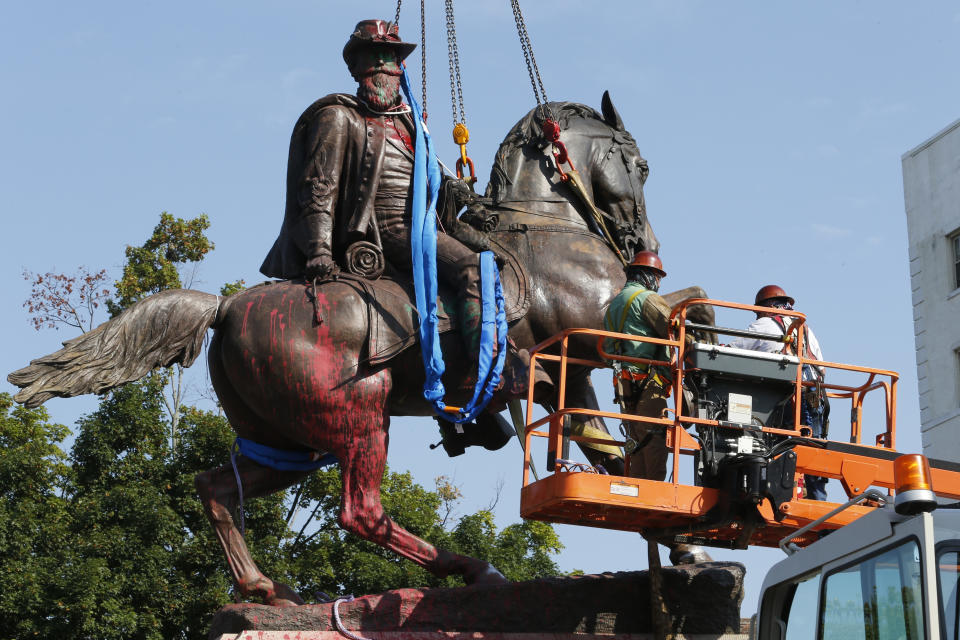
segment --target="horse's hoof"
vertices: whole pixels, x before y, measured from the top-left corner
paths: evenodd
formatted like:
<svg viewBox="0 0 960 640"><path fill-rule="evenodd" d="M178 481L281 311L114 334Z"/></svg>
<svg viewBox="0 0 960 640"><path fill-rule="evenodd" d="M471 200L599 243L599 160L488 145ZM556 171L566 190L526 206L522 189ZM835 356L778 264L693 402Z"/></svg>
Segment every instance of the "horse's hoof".
<svg viewBox="0 0 960 640"><path fill-rule="evenodd" d="M700 545L691 545L681 544L676 546L671 550L670 555L671 563L675 566L700 564L705 563L712 562L712 559L706 551Z"/></svg>
<svg viewBox="0 0 960 640"><path fill-rule="evenodd" d="M302 605L306 602L295 591L285 584L279 583L274 583L273 588L264 599L266 605L277 607L293 607Z"/></svg>
<svg viewBox="0 0 960 640"><path fill-rule="evenodd" d="M304 604L304 601L298 597L296 601L288 599L275 598L267 601L265 604L271 606L280 608L297 607Z"/></svg>
<svg viewBox="0 0 960 640"><path fill-rule="evenodd" d="M474 571L470 571L464 574L464 580L467 585L496 585L509 583L509 580L492 565L488 563L484 563L485 566Z"/></svg>

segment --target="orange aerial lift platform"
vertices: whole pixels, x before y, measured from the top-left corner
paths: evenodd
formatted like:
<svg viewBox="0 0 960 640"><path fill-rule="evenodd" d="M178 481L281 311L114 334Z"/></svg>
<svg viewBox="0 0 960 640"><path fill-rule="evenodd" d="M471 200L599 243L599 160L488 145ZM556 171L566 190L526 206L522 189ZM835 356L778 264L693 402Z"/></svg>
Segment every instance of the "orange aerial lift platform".
<svg viewBox="0 0 960 640"><path fill-rule="evenodd" d="M559 399L548 415L534 419L533 383L527 400L521 515L529 519L640 532L655 539L740 549L752 545L775 546L784 538L801 547L816 541L826 532L843 526L876 508L863 494L871 486L909 491L909 473L927 474L936 495L960 500L960 464L930 459L930 465L895 464L897 372L804 358L805 316L797 311L777 310L790 321L783 337L690 322L688 312L695 304L769 314L769 308L709 299L690 299L673 308L668 340L589 329L567 329L531 350L532 359L559 369ZM572 367L612 368L616 375L625 362L658 367L672 380L672 393L664 416L646 416L566 405L566 376ZM630 448L639 445L628 438L599 437L594 430L578 436L569 424L598 418L659 426L672 454L672 472L665 481L630 477L629 454L624 477L606 474L603 469L566 459L570 441ZM835 421L845 402L850 407L850 429L844 440L813 438L810 426L801 424L801 394L815 389L830 400ZM803 475L838 479L853 506L803 498ZM671 361L657 361L616 355L605 350L611 339L639 341L669 346ZM789 347L782 353L764 353L714 344L717 335L734 335L778 341ZM876 433L864 434L864 400L879 404ZM534 448L540 449L545 438L547 476L532 479ZM581 345L586 340L597 342L597 359L570 356L571 341ZM817 366L825 376L803 375ZM689 331L705 341L688 342Z"/></svg>

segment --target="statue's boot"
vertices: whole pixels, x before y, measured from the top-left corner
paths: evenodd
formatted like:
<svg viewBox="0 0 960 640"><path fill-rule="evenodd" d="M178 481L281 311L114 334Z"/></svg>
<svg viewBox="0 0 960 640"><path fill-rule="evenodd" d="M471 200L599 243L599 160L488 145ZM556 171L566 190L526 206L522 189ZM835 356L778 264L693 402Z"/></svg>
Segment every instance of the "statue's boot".
<svg viewBox="0 0 960 640"><path fill-rule="evenodd" d="M506 445L515 434L514 427L498 413L482 411L473 422L457 424L436 417L441 433L441 444L446 452L452 458L463 454L466 448L472 446L481 446L488 450L495 451Z"/></svg>
<svg viewBox="0 0 960 640"><path fill-rule="evenodd" d="M685 565L712 562L712 559L702 546L683 543L676 543L668 545L670 549L669 560L674 565Z"/></svg>

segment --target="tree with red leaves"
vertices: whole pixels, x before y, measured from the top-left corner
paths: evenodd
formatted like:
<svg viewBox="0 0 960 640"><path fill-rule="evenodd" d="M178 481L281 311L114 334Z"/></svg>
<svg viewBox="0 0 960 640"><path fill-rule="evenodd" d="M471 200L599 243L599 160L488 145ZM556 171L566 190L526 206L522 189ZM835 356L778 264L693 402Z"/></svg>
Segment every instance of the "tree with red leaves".
<svg viewBox="0 0 960 640"><path fill-rule="evenodd" d="M74 275L49 272L45 274L35 274L27 270L23 272L24 279L31 283L30 297L22 304L29 312L29 320L37 331L45 327L59 329L60 324L76 328L85 333L93 328L95 315L100 306L110 297L110 289L107 285L108 277L105 268L93 273L86 266L80 266Z"/></svg>

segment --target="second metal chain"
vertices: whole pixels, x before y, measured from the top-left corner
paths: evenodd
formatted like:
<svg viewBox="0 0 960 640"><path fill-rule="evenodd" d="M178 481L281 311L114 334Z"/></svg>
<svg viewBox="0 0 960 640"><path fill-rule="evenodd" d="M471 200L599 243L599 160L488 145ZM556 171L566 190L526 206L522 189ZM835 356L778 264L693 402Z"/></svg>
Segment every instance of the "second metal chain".
<svg viewBox="0 0 960 640"><path fill-rule="evenodd" d="M525 24L518 0L511 0L511 3L519 38L529 75L535 98L542 118L548 117L544 110L548 99L536 62L533 50Z"/></svg>
<svg viewBox="0 0 960 640"><path fill-rule="evenodd" d="M421 108L423 119L425 122L427 118L427 69L426 50L425 15L425 0L421 0L420 5L420 22L421 74L421 93L422 99ZM401 11L402 0L397 0L394 24L399 26L399 19Z"/></svg>
<svg viewBox="0 0 960 640"><path fill-rule="evenodd" d="M454 15L453 0L445 0L446 27L448 50L448 57L450 80L452 119L454 123L465 123L465 114L461 79L459 55ZM459 107L459 119L456 115Z"/></svg>
<svg viewBox="0 0 960 640"><path fill-rule="evenodd" d="M425 20L425 0L421 0L420 5L421 37L421 77L422 99L422 112L423 120L427 121L427 70L426 47Z"/></svg>

